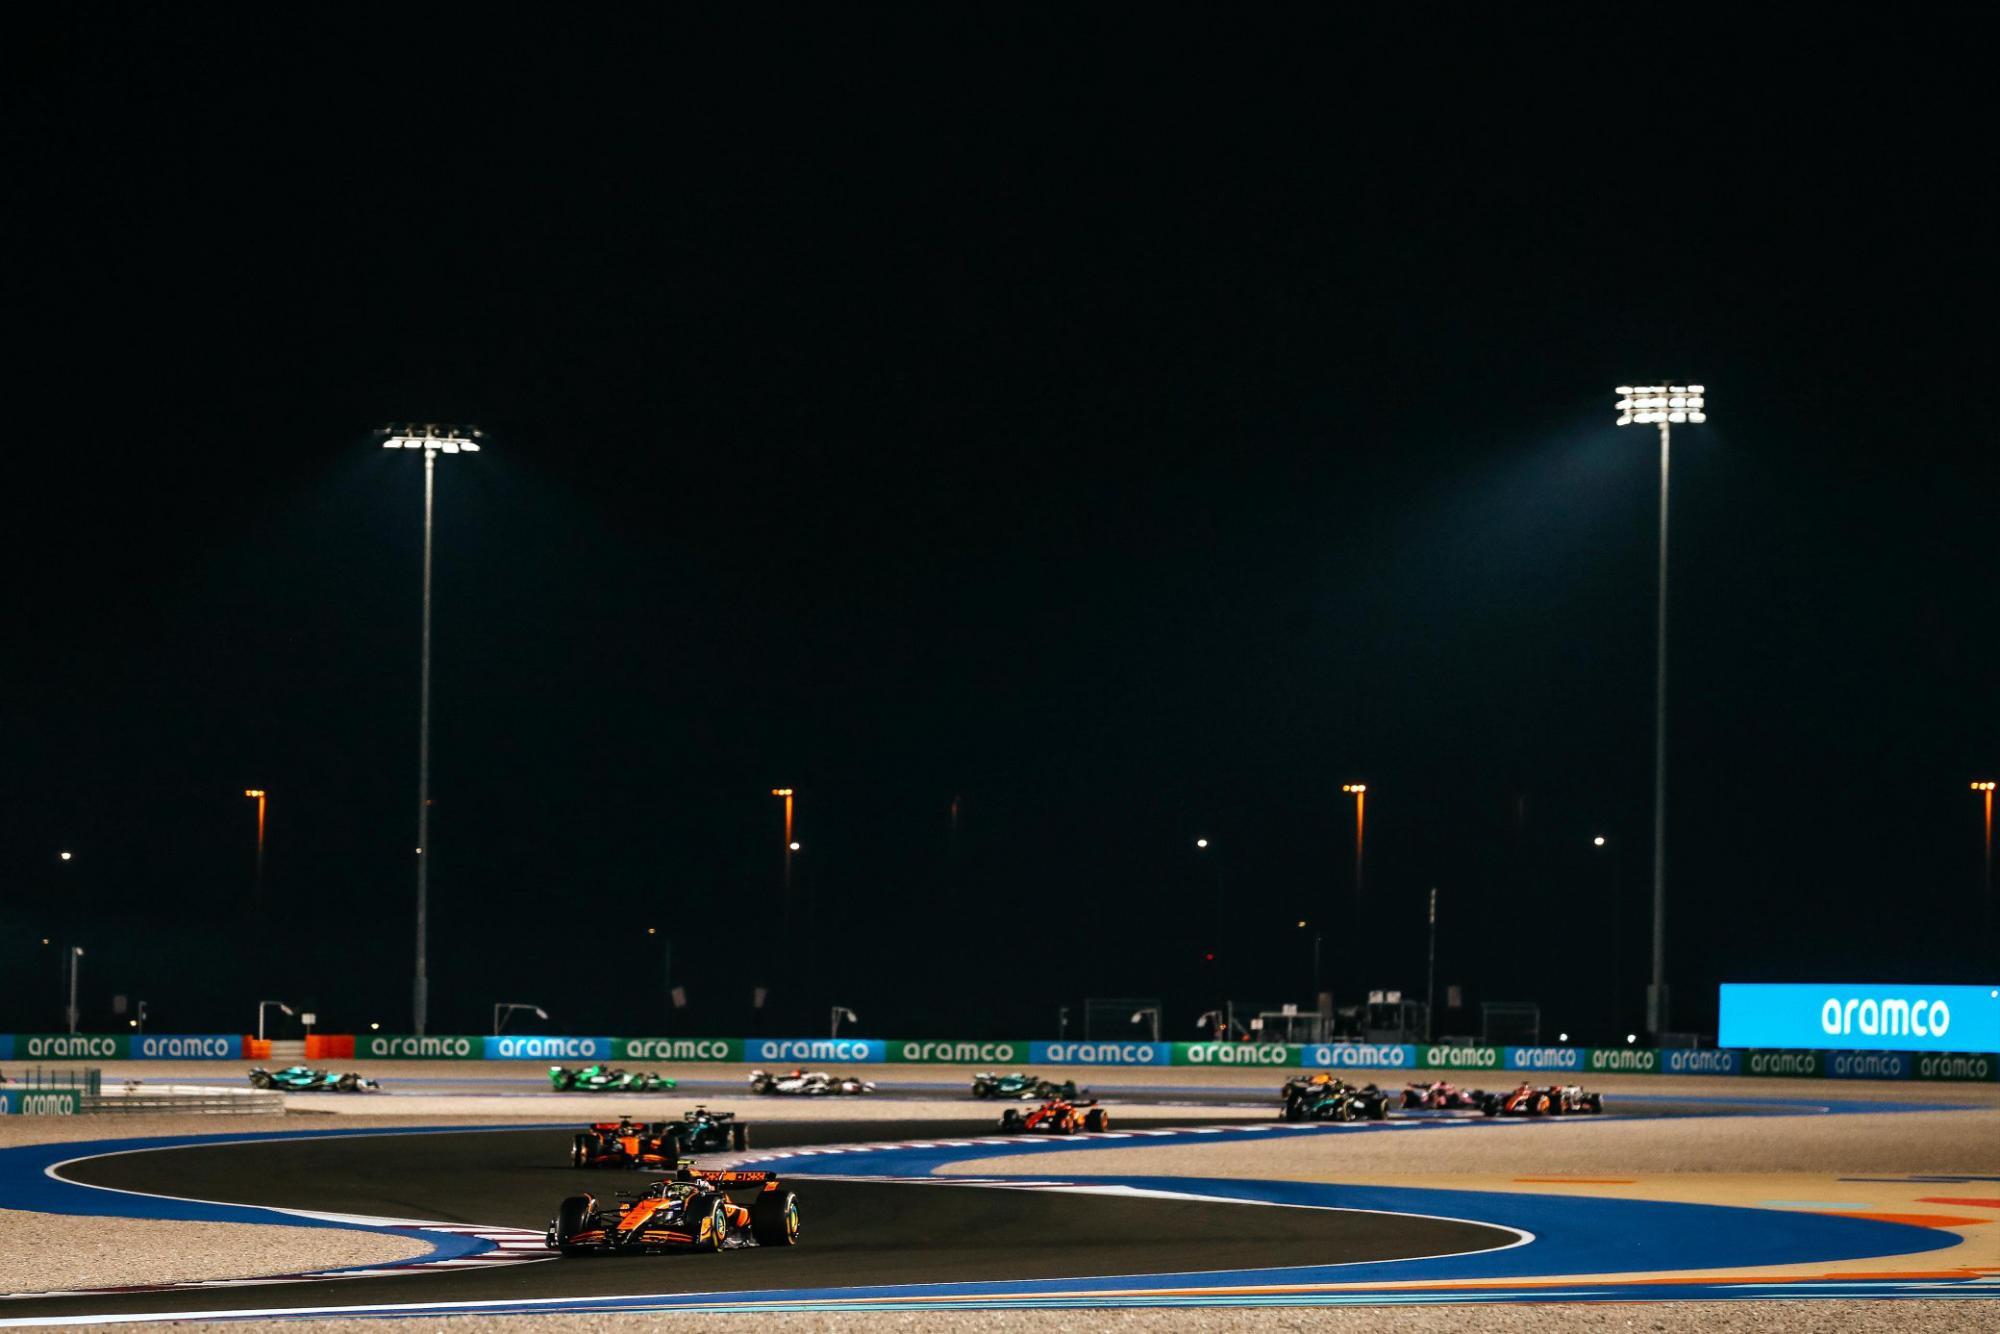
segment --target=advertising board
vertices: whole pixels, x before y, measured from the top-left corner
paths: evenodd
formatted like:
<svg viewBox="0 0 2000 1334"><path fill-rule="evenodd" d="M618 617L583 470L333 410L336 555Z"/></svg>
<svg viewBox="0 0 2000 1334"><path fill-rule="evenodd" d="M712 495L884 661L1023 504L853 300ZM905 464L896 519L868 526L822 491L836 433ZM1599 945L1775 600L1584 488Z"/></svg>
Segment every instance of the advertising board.
<svg viewBox="0 0 2000 1334"><path fill-rule="evenodd" d="M1105 1041L1030 1042L1028 1059L1031 1064L1090 1065L1167 1066L1172 1063L1173 1045L1163 1042Z"/></svg>
<svg viewBox="0 0 2000 1334"><path fill-rule="evenodd" d="M1298 1049L1300 1066L1318 1069L1380 1069L1405 1070L1418 1068L1419 1047L1412 1044L1331 1043L1304 1045Z"/></svg>
<svg viewBox="0 0 2000 1334"><path fill-rule="evenodd" d="M846 1038L750 1038L743 1041L744 1053L742 1059L760 1064L789 1064L806 1065L832 1063L865 1063L885 1061L887 1043L880 1039Z"/></svg>
<svg viewBox="0 0 2000 1334"><path fill-rule="evenodd" d="M483 1037L481 1041L484 1058L491 1060L524 1060L597 1063L612 1060L615 1040L610 1037L574 1037L551 1035L505 1035Z"/></svg>
<svg viewBox="0 0 2000 1334"><path fill-rule="evenodd" d="M1900 1052L2000 1052L2000 985L1956 986L1917 984L1724 984L1720 988L1719 1045L1725 1048L1773 1048Z"/></svg>
<svg viewBox="0 0 2000 1334"><path fill-rule="evenodd" d="M0 1115L78 1115L81 1111L82 1090L68 1087L22 1087L0 1086Z"/></svg>
<svg viewBox="0 0 2000 1334"><path fill-rule="evenodd" d="M888 1061L895 1063L960 1064L988 1066L1017 1065L1026 1061L1031 1044L1027 1040L1015 1041L890 1040L886 1044Z"/></svg>

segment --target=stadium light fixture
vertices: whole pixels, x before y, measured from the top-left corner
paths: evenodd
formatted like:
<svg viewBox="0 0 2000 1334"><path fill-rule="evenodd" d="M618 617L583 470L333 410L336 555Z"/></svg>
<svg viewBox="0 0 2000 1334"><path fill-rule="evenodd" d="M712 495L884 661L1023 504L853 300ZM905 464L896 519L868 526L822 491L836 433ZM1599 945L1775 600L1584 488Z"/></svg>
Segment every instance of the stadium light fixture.
<svg viewBox="0 0 2000 1334"><path fill-rule="evenodd" d="M278 1000L260 1000L257 1007L258 1021L257 1037L260 1041L265 1039L266 1033L266 1013L268 1008L275 1005L287 1016L295 1015L295 1011L288 1005Z"/></svg>
<svg viewBox="0 0 2000 1334"><path fill-rule="evenodd" d="M1604 836L1599 835L1592 838L1593 846L1600 847L1604 847L1607 841Z"/></svg>
<svg viewBox="0 0 2000 1334"><path fill-rule="evenodd" d="M496 1003L493 1008L493 1035L499 1036L506 1021L515 1012L521 1010L530 1010L539 1020L548 1021L549 1015L541 1006L530 1003Z"/></svg>
<svg viewBox="0 0 2000 1334"><path fill-rule="evenodd" d="M66 862L73 860L73 853L66 850L59 853L59 860Z"/></svg>
<svg viewBox="0 0 2000 1334"><path fill-rule="evenodd" d="M1668 559L1671 425L1706 423L1706 389L1700 384L1619 385L1617 425L1658 425L1660 448L1660 485L1657 594L1656 724L1652 965L1647 1008L1648 1029L1657 1035L1667 1029L1671 1021L1664 967L1665 923L1665 841Z"/></svg>
<svg viewBox="0 0 2000 1334"><path fill-rule="evenodd" d="M1993 895L1993 821L1995 782L1990 780L1970 782L1970 789L1983 795L1984 813L1984 857L1983 868L1984 888L1987 900L1991 903Z"/></svg>
<svg viewBox="0 0 2000 1334"><path fill-rule="evenodd" d="M384 449L421 450L424 462L424 528L423 532L418 783L418 836L416 842L417 899L414 948L413 1029L417 1036L426 1034L428 1007L427 957L429 764L434 482L436 457L440 454L478 453L484 432L469 426L408 423L381 428Z"/></svg>
<svg viewBox="0 0 2000 1334"><path fill-rule="evenodd" d="M1199 849L1206 849L1209 845L1209 841L1205 838L1197 838L1194 845Z"/></svg>

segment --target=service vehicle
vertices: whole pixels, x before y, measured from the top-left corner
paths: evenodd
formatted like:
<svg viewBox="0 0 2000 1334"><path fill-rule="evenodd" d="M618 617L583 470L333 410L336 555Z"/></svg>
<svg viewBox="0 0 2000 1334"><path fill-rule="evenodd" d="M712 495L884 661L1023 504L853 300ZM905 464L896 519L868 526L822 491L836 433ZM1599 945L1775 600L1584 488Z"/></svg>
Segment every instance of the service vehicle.
<svg viewBox="0 0 2000 1334"><path fill-rule="evenodd" d="M799 1209L796 1195L773 1172L702 1171L684 1158L672 1175L636 1193L617 1193L609 1203L588 1194L566 1197L545 1232L545 1245L567 1256L598 1254L658 1254L673 1251L720 1251L751 1246L790 1246L799 1243Z"/></svg>
<svg viewBox="0 0 2000 1334"><path fill-rule="evenodd" d="M1512 1115L1533 1116L1601 1113L1603 1109L1602 1093L1585 1091L1576 1085L1537 1086L1524 1082L1506 1093L1475 1093L1481 1111L1488 1116Z"/></svg>
<svg viewBox="0 0 2000 1334"><path fill-rule="evenodd" d="M789 1072L774 1074L754 1069L747 1080L753 1093L771 1095L827 1096L866 1094L875 1092L875 1082L847 1076L839 1076L796 1068Z"/></svg>
<svg viewBox="0 0 2000 1334"><path fill-rule="evenodd" d="M379 1090L377 1081L365 1078L357 1072L340 1073L298 1065L274 1071L259 1067L248 1071L248 1080L254 1088L303 1093L310 1092L366 1092Z"/></svg>
<svg viewBox="0 0 2000 1334"><path fill-rule="evenodd" d="M979 1072L972 1076L971 1093L974 1098L1016 1098L1024 1100L1046 1100L1052 1098L1075 1099L1081 1094L1074 1080L1066 1080L1059 1084L1049 1079L1022 1072L1010 1074Z"/></svg>
<svg viewBox="0 0 2000 1334"><path fill-rule="evenodd" d="M552 1090L582 1092L645 1092L670 1091L677 1088L677 1080L654 1072L634 1073L622 1068L600 1064L577 1068L553 1066L548 1070Z"/></svg>
<svg viewBox="0 0 2000 1334"><path fill-rule="evenodd" d="M1109 1113L1094 1100L1079 1104L1065 1098L1051 1098L1035 1109L1007 1108L999 1119L999 1129L1005 1133L1075 1134L1079 1131L1100 1132L1109 1128Z"/></svg>

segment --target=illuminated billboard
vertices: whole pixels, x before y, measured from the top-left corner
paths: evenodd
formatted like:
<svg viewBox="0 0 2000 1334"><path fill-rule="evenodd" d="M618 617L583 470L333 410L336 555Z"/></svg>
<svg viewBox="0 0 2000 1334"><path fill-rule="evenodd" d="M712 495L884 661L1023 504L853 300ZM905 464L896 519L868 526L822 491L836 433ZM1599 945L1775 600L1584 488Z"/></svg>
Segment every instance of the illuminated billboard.
<svg viewBox="0 0 2000 1334"><path fill-rule="evenodd" d="M1820 1049L1824 1050L1969 1053L2000 1052L2000 986L1827 984L1723 984L1720 989L1719 1045L1726 1048Z"/></svg>

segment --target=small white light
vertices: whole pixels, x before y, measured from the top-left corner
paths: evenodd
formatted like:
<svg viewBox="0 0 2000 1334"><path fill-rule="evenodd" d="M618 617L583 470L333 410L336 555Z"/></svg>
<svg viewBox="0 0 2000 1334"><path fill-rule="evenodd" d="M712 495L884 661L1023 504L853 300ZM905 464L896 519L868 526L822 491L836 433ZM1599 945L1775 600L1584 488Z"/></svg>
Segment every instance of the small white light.
<svg viewBox="0 0 2000 1334"><path fill-rule="evenodd" d="M1565 1032L1559 1034L1559 1041L1565 1043L1569 1041L1569 1035Z"/></svg>
<svg viewBox="0 0 2000 1334"><path fill-rule="evenodd" d="M1628 1045L1636 1043L1636 1034L1628 1034L1627 1040Z"/></svg>

